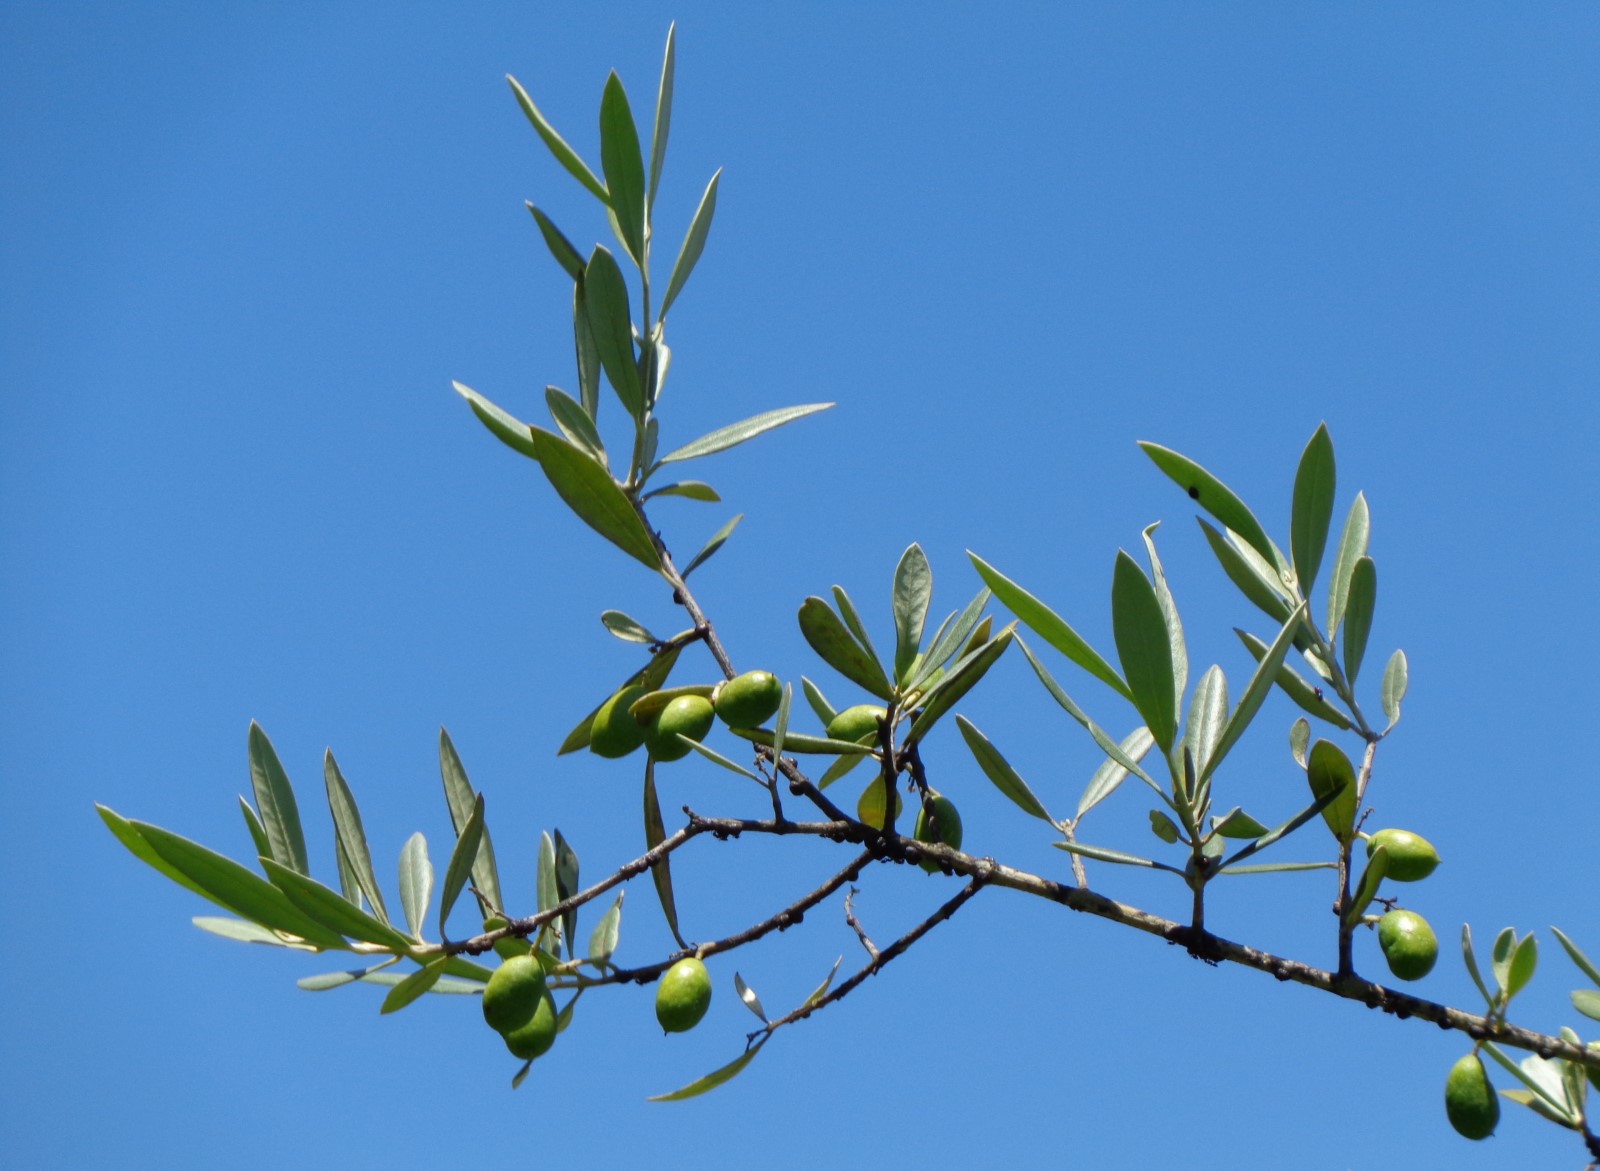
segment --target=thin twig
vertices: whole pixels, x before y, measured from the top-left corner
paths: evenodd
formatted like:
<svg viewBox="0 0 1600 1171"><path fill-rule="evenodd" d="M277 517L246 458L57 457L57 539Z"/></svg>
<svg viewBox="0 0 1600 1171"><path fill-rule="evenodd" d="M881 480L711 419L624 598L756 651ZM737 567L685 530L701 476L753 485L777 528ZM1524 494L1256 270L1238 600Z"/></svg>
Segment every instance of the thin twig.
<svg viewBox="0 0 1600 1171"><path fill-rule="evenodd" d="M844 907L846 923L853 929L862 945L874 961L878 960L880 954L879 950L867 935L853 911L852 902L858 891L853 885L847 894L844 903Z"/></svg>

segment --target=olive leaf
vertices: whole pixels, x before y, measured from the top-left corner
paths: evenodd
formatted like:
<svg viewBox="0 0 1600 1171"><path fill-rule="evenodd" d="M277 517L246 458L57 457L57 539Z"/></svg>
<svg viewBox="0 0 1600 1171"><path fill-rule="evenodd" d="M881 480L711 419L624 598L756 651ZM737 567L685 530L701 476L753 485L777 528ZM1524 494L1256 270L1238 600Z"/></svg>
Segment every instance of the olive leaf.
<svg viewBox="0 0 1600 1171"><path fill-rule="evenodd" d="M1155 590L1133 559L1125 552L1119 551L1115 564L1112 592L1112 613L1114 634L1121 666L1136 709L1163 751L1170 751L1175 736L1176 722L1174 661L1165 616Z"/></svg>
<svg viewBox="0 0 1600 1171"><path fill-rule="evenodd" d="M647 220L644 166L637 131L625 90L614 70L609 76L603 91L600 110L600 133L602 169L605 176L609 205L617 236L637 263L643 263Z"/></svg>
<svg viewBox="0 0 1600 1171"><path fill-rule="evenodd" d="M803 417L831 408L834 403L817 403L771 410L717 429L662 456L655 462L655 466L702 457L720 452L745 442L763 433Z"/></svg>
<svg viewBox="0 0 1600 1171"><path fill-rule="evenodd" d="M1234 493L1201 466L1175 451L1149 441L1140 441L1138 445L1163 473L1184 489L1193 500L1229 529L1236 533L1262 557L1282 572L1288 567L1283 556L1273 544L1254 515Z"/></svg>
<svg viewBox="0 0 1600 1171"><path fill-rule="evenodd" d="M547 478L575 515L596 532L649 568L659 570L659 558L651 538L634 506L606 471L583 451L552 433L530 427L539 463Z"/></svg>
<svg viewBox="0 0 1600 1171"><path fill-rule="evenodd" d="M287 776L269 739L257 723L252 720L248 735L249 770L256 805L273 859L303 874L309 874L309 863L295 796Z"/></svg>
<svg viewBox="0 0 1600 1171"><path fill-rule="evenodd" d="M720 167L711 178L693 216L670 275L657 319L664 321L667 312L676 299L702 254L715 211L718 185L721 172Z"/></svg>
<svg viewBox="0 0 1600 1171"><path fill-rule="evenodd" d="M525 205L533 218L550 253L561 267L576 281L580 281L584 275L585 264L582 255L547 215L532 203L525 201Z"/></svg>
<svg viewBox="0 0 1600 1171"><path fill-rule="evenodd" d="M1303 450L1294 483L1291 514L1291 554L1300 589L1309 596L1324 553L1333 508L1336 484L1336 473L1333 447L1326 424L1321 423Z"/></svg>
<svg viewBox="0 0 1600 1171"><path fill-rule="evenodd" d="M604 203L609 204L609 199L605 188L569 145L565 142L544 117L515 78L508 75L507 80L519 105L541 139L560 164L588 190Z"/></svg>
<svg viewBox="0 0 1600 1171"><path fill-rule="evenodd" d="M828 604L818 596L806 597L799 611L798 617L802 635L818 656L840 673L872 694L887 701L892 695L891 685L876 657L867 651Z"/></svg>
<svg viewBox="0 0 1600 1171"><path fill-rule="evenodd" d="M902 684L907 682L919 650L932 592L932 574L927 558L919 544L914 543L905 550L895 570L891 599L896 631L896 646L893 677Z"/></svg>

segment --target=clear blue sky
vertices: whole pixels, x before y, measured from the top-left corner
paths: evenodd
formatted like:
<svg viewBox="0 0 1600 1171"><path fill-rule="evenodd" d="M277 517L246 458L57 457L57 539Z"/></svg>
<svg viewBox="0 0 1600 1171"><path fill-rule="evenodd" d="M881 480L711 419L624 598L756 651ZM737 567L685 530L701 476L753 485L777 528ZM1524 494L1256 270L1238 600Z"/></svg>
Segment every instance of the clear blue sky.
<svg viewBox="0 0 1600 1171"><path fill-rule="evenodd" d="M546 382L573 388L567 289L520 204L532 197L584 246L607 235L591 201L545 155L502 83L510 71L596 166L595 108L609 67L647 109L669 19L679 20L678 97L658 221L675 240L715 166L726 166L710 247L674 313L664 445L772 406L835 399L839 408L702 465L725 503L664 502L655 516L675 549L691 551L735 510L745 522L696 580L739 665L817 678L838 702L862 699L810 656L793 622L801 598L843 583L887 643L889 572L912 539L932 558L940 614L972 595L969 547L1045 596L1108 653L1111 560L1153 520L1198 662L1247 674L1231 625L1262 626L1208 557L1186 501L1133 446L1148 437L1200 457L1284 536L1294 460L1321 419L1338 445L1341 516L1358 487L1371 501L1380 598L1366 689L1393 646L1409 653L1413 691L1371 791L1378 819L1429 835L1446 864L1409 898L1448 943L1422 994L1474 1007L1451 941L1459 927L1539 929L1545 963L1518 1017L1553 1031L1578 980L1546 931L1562 925L1600 955L1595 896L1595 482L1600 366L1600 13L1592 4L1454 5L943 5L280 5L7 3L0 21L0 808L8 963L0 977L0 1131L15 1167L388 1167L483 1155L712 1167L856 1167L893 1157L1003 1166L1577 1167L1578 1145L1510 1107L1497 1140L1471 1146L1445 1127L1440 1086L1464 1041L1240 970L1207 970L1157 941L995 891L854 996L777 1040L738 1082L680 1107L643 1102L733 1057L750 1022L730 988L738 969L774 1010L799 1001L837 957L862 958L835 902L771 945L713 962L718 998L700 1030L663 1040L644 991L595 996L524 1087L471 1001L438 997L383 1019L373 989L305 994L293 980L340 964L218 941L188 923L209 908L132 860L92 816L94 799L244 857L245 729L260 720L298 784L318 873L333 878L319 757L330 744L360 799L383 879L414 829L447 854L433 740L447 726L487 803L512 904L531 908L536 831L559 825L594 877L640 851L637 768L553 754L568 726L637 662L596 620L610 606L670 632L679 622L659 584L564 513L535 467L492 441L448 388L458 378L533 419ZM704 844L677 871L686 931L708 939L740 927L840 864L818 846ZM1010 655L964 707L1056 809L1070 809L1096 761L1093 748ZM1240 880L1217 893L1217 930L1319 964L1331 961L1327 877ZM970 849L1062 877L1066 856L988 787L950 730L928 745L935 783L962 803ZM1275 697L1218 784L1266 820L1304 799L1284 738L1294 710ZM882 942L954 889L917 873L870 873L856 907ZM667 805L760 813L733 776L687 761L663 779ZM669 946L651 891L634 885L618 959L646 963ZM1182 913L1180 888L1098 866L1095 885L1160 913ZM1155 847L1131 789L1085 835L1129 850ZM1130 711L1062 663L1060 677L1108 725L1132 724ZM1282 856L1326 852L1311 832Z"/></svg>

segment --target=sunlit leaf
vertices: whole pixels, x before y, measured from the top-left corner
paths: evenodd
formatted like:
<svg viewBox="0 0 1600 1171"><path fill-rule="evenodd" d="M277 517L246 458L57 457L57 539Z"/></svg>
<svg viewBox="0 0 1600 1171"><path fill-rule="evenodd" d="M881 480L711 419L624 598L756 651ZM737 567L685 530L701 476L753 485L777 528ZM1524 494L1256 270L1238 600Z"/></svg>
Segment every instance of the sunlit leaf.
<svg viewBox="0 0 1600 1171"><path fill-rule="evenodd" d="M1345 676L1350 685L1354 686L1364 656L1375 607L1377 583L1375 565L1370 557L1362 557L1355 563L1350 578L1345 616L1342 647Z"/></svg>
<svg viewBox="0 0 1600 1171"><path fill-rule="evenodd" d="M280 947L292 947L279 934L257 924L242 919L220 916L195 916L191 921L198 928L216 936L240 942L270 945Z"/></svg>
<svg viewBox="0 0 1600 1171"><path fill-rule="evenodd" d="M621 910L625 891L620 889L614 901L599 921L591 934L588 949L588 960L602 970L608 964L619 942Z"/></svg>
<svg viewBox="0 0 1600 1171"><path fill-rule="evenodd" d="M263 866L272 883L284 893L290 902L325 928L342 936L402 951L409 948L411 941L397 930L346 900L337 892L314 880L270 859L263 859Z"/></svg>
<svg viewBox="0 0 1600 1171"><path fill-rule="evenodd" d="M1246 598L1280 624L1291 608L1287 593L1277 575L1263 559L1251 549L1248 557L1239 547L1250 548L1241 541L1236 545L1203 518L1196 518L1213 553L1227 576Z"/></svg>
<svg viewBox="0 0 1600 1171"><path fill-rule="evenodd" d="M1600 992L1590 989L1581 989L1570 992L1570 1000L1575 1010L1584 1015L1596 1020L1600 1020Z"/></svg>
<svg viewBox="0 0 1600 1171"><path fill-rule="evenodd" d="M801 631L807 642L822 659L841 674L877 697L887 700L893 694L888 679L877 659L866 651L829 605L820 598L813 596L805 599L798 614Z"/></svg>
<svg viewBox="0 0 1600 1171"><path fill-rule="evenodd" d="M399 863L399 887L403 913L411 936L419 941L423 938L422 926L427 916L433 884L433 868L428 858L425 837L418 831L407 839L401 851Z"/></svg>
<svg viewBox="0 0 1600 1171"><path fill-rule="evenodd" d="M532 427L533 440L541 468L560 496L580 519L605 538L652 570L659 570L659 559L649 534L635 508L608 473L578 448L552 433Z"/></svg>
<svg viewBox="0 0 1600 1171"><path fill-rule="evenodd" d="M656 690L666 681L682 650L682 646L672 646L654 656L646 666L633 674L615 690L620 690L628 686L637 685L648 691ZM593 707L568 734L556 751L559 756L588 747L594 719L612 692Z"/></svg>
<svg viewBox="0 0 1600 1171"><path fill-rule="evenodd" d="M962 736L980 768L997 789L1026 813L1054 825L1054 821L1024 780L985 736L963 716L957 715L956 722Z"/></svg>
<svg viewBox="0 0 1600 1171"><path fill-rule="evenodd" d="M583 301L602 368L628 415L637 422L642 420L645 402L634 351L629 293L621 270L611 253L603 247L597 245L588 259L583 284Z"/></svg>
<svg viewBox="0 0 1600 1171"><path fill-rule="evenodd" d="M719 502L722 498L710 485L703 482L690 480L677 482L654 489L640 497L641 501L662 496L680 497L705 502Z"/></svg>
<svg viewBox="0 0 1600 1171"><path fill-rule="evenodd" d="M1153 809L1148 812L1148 818L1152 832L1161 840L1169 844L1175 844L1179 840L1181 833L1180 829L1166 813Z"/></svg>
<svg viewBox="0 0 1600 1171"><path fill-rule="evenodd" d="M1380 698L1382 709L1391 728L1399 721L1401 710L1401 704L1408 688L1408 664L1404 651L1396 650L1387 663L1380 683Z"/></svg>
<svg viewBox="0 0 1600 1171"><path fill-rule="evenodd" d="M648 760L645 766L643 800L644 824L647 849L653 850L665 840L666 835L653 776L654 760ZM651 867L651 874L665 918L674 938L681 947L688 948L679 930L670 866L670 857L664 855Z"/></svg>
<svg viewBox="0 0 1600 1171"><path fill-rule="evenodd" d="M1380 843L1369 857L1360 879L1353 892L1350 904L1344 920L1351 925L1356 924L1376 896L1378 889L1387 872L1389 854L1387 846Z"/></svg>
<svg viewBox="0 0 1600 1171"><path fill-rule="evenodd" d="M583 162L572 148L565 142L544 117L515 78L508 75L507 80L519 105L539 136L559 163L588 190L604 203L609 204L606 189Z"/></svg>
<svg viewBox="0 0 1600 1171"><path fill-rule="evenodd" d="M660 181L668 139L673 96L675 67L675 24L669 25L657 98L653 128L647 203L647 208L652 207Z"/></svg>
<svg viewBox="0 0 1600 1171"><path fill-rule="evenodd" d="M330 990L364 980L371 976L400 962L401 956L390 956L376 963L360 968L335 972L321 973L301 978L296 981L296 986L303 990L317 992Z"/></svg>
<svg viewBox="0 0 1600 1171"><path fill-rule="evenodd" d="M612 635L625 642L648 644L658 641L654 635L641 624L623 612L615 610L605 610L600 617L601 622Z"/></svg>
<svg viewBox="0 0 1600 1171"><path fill-rule="evenodd" d="M843 754L858 755L867 755L875 752L875 745L871 743L858 743L808 735L787 731L783 743L785 753L837 755ZM727 730L733 735L768 748L774 747L774 732L767 729L731 728Z"/></svg>
<svg viewBox="0 0 1600 1171"><path fill-rule="evenodd" d="M1282 555L1275 547L1254 515L1233 492L1203 468L1185 456L1152 442L1141 441L1138 445L1166 475L1186 491L1189 496L1223 525L1237 533L1265 559L1282 570L1287 568Z"/></svg>
<svg viewBox="0 0 1600 1171"><path fill-rule="evenodd" d="M1463 924L1461 936L1461 948L1465 967L1486 1003L1492 1005L1496 998L1490 993L1481 973L1475 956L1469 924Z"/></svg>
<svg viewBox="0 0 1600 1171"><path fill-rule="evenodd" d="M397 982L385 997L380 1008L380 1014L390 1014L401 1010L432 989L438 983L444 972L448 957L440 957L429 962Z"/></svg>
<svg viewBox="0 0 1600 1171"><path fill-rule="evenodd" d="M1120 550L1116 559L1112 591L1112 618L1119 659L1135 706L1163 752L1170 750L1175 737L1176 719L1173 658L1164 615L1153 586L1130 556Z"/></svg>
<svg viewBox="0 0 1600 1171"><path fill-rule="evenodd" d="M932 591L932 572L921 546L914 543L905 550L895 570L892 592L892 608L896 630L894 678L902 683L906 682L921 645L923 631Z"/></svg>
<svg viewBox="0 0 1600 1171"><path fill-rule="evenodd" d="M802 675L801 679L803 692L810 706L825 728L829 725L838 713L816 685L806 677Z"/></svg>
<svg viewBox="0 0 1600 1171"><path fill-rule="evenodd" d="M744 1052L739 1058L671 1093L648 1098L647 1101L679 1101L698 1096L720 1086L739 1074L754 1058L760 1051L767 1038L763 1037Z"/></svg>
<svg viewBox="0 0 1600 1171"><path fill-rule="evenodd" d="M1366 554L1370 535L1370 512L1363 494L1358 493L1347 517L1336 552L1328 587L1326 633L1330 641L1336 636L1345 616L1351 576L1357 561Z"/></svg>
<svg viewBox="0 0 1600 1171"><path fill-rule="evenodd" d="M703 251L715 211L721 168L713 174L692 218L671 273L658 316L662 321L692 272Z"/></svg>
<svg viewBox="0 0 1600 1171"><path fill-rule="evenodd" d="M1201 676L1192 695L1184 731L1183 743L1199 775L1209 775L1208 767L1227 722L1228 712L1228 699L1225 675L1218 666L1212 665Z"/></svg>
<svg viewBox="0 0 1600 1171"><path fill-rule="evenodd" d="M813 1007L822 1000L827 993L836 974L842 962L843 957L841 955L835 962L826 978L805 1000L801 1006L802 1010Z"/></svg>
<svg viewBox="0 0 1600 1171"><path fill-rule="evenodd" d="M1337 746L1325 740L1319 739L1311 746L1306 767L1308 781L1313 797L1321 798L1331 793L1337 794L1322 811L1323 818L1334 835L1341 843L1350 840L1353 835L1356 810L1356 795L1355 772L1351 762Z"/></svg>
<svg viewBox="0 0 1600 1171"><path fill-rule="evenodd" d="M1294 483L1291 516L1291 554L1300 589L1309 597L1324 553L1335 498L1336 472L1333 446L1325 423L1319 425L1302 453Z"/></svg>
<svg viewBox="0 0 1600 1171"><path fill-rule="evenodd" d="M1180 618L1155 546L1153 535L1159 524L1148 525L1141 533L1151 568L1151 583L1155 591L1166 626L1173 667L1174 712L1181 710L1183 697L1187 684L1188 667L1186 646Z"/></svg>
<svg viewBox="0 0 1600 1171"><path fill-rule="evenodd" d="M921 713L915 718L906 738L909 745L919 742L946 713L979 682L1012 642L1015 632L1014 621L986 644L963 655L936 684L923 695Z"/></svg>
<svg viewBox="0 0 1600 1171"><path fill-rule="evenodd" d="M362 892L377 918L387 925L390 921L374 871L368 844L354 797L339 770L331 750L326 750L324 758L325 784L340 854L347 861Z"/></svg>
<svg viewBox="0 0 1600 1171"><path fill-rule="evenodd" d="M1315 688L1285 663L1277 671L1275 681L1282 691L1301 709L1343 730L1350 730L1353 726L1350 721L1319 694L1319 689ZM1238 628L1234 628L1235 633L1258 664L1270 649L1259 638Z"/></svg>
<svg viewBox="0 0 1600 1171"><path fill-rule="evenodd" d="M1108 758L1095 770L1079 802L1076 817L1080 819L1085 813L1104 800L1116 789L1129 774L1128 769L1119 761ZM1130 760L1139 762L1154 744L1154 739L1146 728L1141 725L1123 739L1119 746L1123 755Z"/></svg>
<svg viewBox="0 0 1600 1171"><path fill-rule="evenodd" d="M705 544L689 561L682 571L682 576L685 578L720 549L743 518L743 513L735 515L717 530Z"/></svg>
<svg viewBox="0 0 1600 1171"><path fill-rule="evenodd" d="M1062 708L1086 729L1104 753L1157 792L1163 791L1137 761L1126 752L1088 717L1078 705L1065 693L1023 640L1018 637L1017 642L1046 690Z"/></svg>
<svg viewBox="0 0 1600 1171"><path fill-rule="evenodd" d="M614 70L608 78L603 91L600 112L600 131L602 166L611 208L618 227L618 235L636 261L643 262L646 225L646 181L637 130L624 88Z"/></svg>
<svg viewBox="0 0 1600 1171"><path fill-rule="evenodd" d="M532 427L516 418L460 382L453 382L452 386L467 402L474 413L497 438L517 452L535 460L539 458L532 436Z"/></svg>
<svg viewBox="0 0 1600 1171"><path fill-rule="evenodd" d="M756 993L750 989L739 973L735 972L734 979L736 991L742 1003L759 1019L764 1023L769 1022L764 1009Z"/></svg>
<svg viewBox="0 0 1600 1171"><path fill-rule="evenodd" d="M590 320L582 280L574 283L573 302L573 324L575 363L578 376L579 403L592 422L598 420L601 367L598 347Z"/></svg>
<svg viewBox="0 0 1600 1171"><path fill-rule="evenodd" d="M484 798L482 793L477 793L472 810L465 824L460 830L447 865L441 895L438 922L441 938L446 937L446 921L459 895L466 885L481 844L484 822Z"/></svg>
<svg viewBox="0 0 1600 1171"><path fill-rule="evenodd" d="M903 689L907 692L924 690L938 671L955 656L980 622L983 610L992 594L988 587L983 587L961 612L947 621L936 634Z"/></svg>
<svg viewBox="0 0 1600 1171"><path fill-rule="evenodd" d="M445 729L441 726L438 752L441 777L453 831L459 836L472 814L477 798L453 743ZM489 830L485 821L477 854L471 873L473 885L492 910L503 910L498 871Z"/></svg>
<svg viewBox="0 0 1600 1171"><path fill-rule="evenodd" d="M559 265L576 281L583 278L585 267L583 256L547 215L530 202L525 201L525 205L532 216L548 249Z"/></svg>
<svg viewBox="0 0 1600 1171"><path fill-rule="evenodd" d="M1162 870L1181 875L1179 870L1163 863L1115 850L1062 841L1052 843L1056 848L1091 859L1124 865Z"/></svg>
<svg viewBox="0 0 1600 1171"><path fill-rule="evenodd" d="M1513 951L1507 972L1506 990L1509 996L1514 996L1522 990L1532 978L1537 965L1537 949L1535 936L1531 932L1519 940Z"/></svg>
<svg viewBox="0 0 1600 1171"><path fill-rule="evenodd" d="M834 403L817 403L768 411L717 429L660 457L657 463L664 464L707 456L733 447L768 431L800 418L831 408Z"/></svg>
<svg viewBox="0 0 1600 1171"><path fill-rule="evenodd" d="M291 785L270 741L258 724L252 720L248 736L249 767L255 804L274 859L302 874L309 874L309 863L296 801Z"/></svg>
<svg viewBox="0 0 1600 1171"><path fill-rule="evenodd" d="M1600 969L1576 945L1567 935L1558 928L1552 927L1551 930L1571 960L1596 986L1600 989Z"/></svg>
<svg viewBox="0 0 1600 1171"><path fill-rule="evenodd" d="M1235 807L1220 818L1215 819L1214 829L1217 834L1232 839L1252 840L1262 837L1268 832L1268 828L1239 807Z"/></svg>
<svg viewBox="0 0 1600 1171"><path fill-rule="evenodd" d="M1266 696L1272 687L1304 615L1305 607L1303 602L1290 616L1280 632L1257 665L1208 760L1201 781L1209 778L1254 718Z"/></svg>
<svg viewBox="0 0 1600 1171"><path fill-rule="evenodd" d="M567 440L591 458L604 470L609 466L604 447L598 432L584 407L555 386L547 386L545 391L547 406L558 429Z"/></svg>

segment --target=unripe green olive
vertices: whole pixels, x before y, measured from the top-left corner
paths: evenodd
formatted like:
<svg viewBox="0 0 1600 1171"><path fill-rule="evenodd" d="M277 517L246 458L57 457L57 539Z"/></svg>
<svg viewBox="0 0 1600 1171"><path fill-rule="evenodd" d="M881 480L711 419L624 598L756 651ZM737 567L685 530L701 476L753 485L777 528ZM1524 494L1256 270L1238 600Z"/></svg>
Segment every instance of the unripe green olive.
<svg viewBox="0 0 1600 1171"><path fill-rule="evenodd" d="M546 986L541 981L540 992L532 1012L524 1022L503 1034L506 1046L513 1056L523 1060L532 1060L542 1055L550 1049L558 1032L558 1014L552 997Z"/></svg>
<svg viewBox="0 0 1600 1171"><path fill-rule="evenodd" d="M707 1012L712 994L712 986L708 970L700 959L688 956L674 964L660 979L656 997L655 1010L658 1021L665 1032L670 1033L687 1031L697 1025Z"/></svg>
<svg viewBox="0 0 1600 1171"><path fill-rule="evenodd" d="M1410 882L1422 880L1430 875L1441 861L1436 850L1425 838L1405 830L1389 828L1380 830L1371 835L1367 843L1367 854L1369 859L1380 845L1386 847L1388 861L1385 875L1387 879L1398 882Z"/></svg>
<svg viewBox="0 0 1600 1171"><path fill-rule="evenodd" d="M713 705L717 716L732 728L755 728L760 726L777 712L782 699L782 685L774 675L764 670L754 670L739 675L719 685L713 695Z"/></svg>
<svg viewBox="0 0 1600 1171"><path fill-rule="evenodd" d="M930 820L928 804L924 804L919 807L915 821L913 837L918 841L928 843L939 842L954 849L960 849L963 833L962 822L954 804L949 799L938 793L932 793L930 800L933 816ZM939 870L939 863L925 857L920 863L922 869L931 874Z"/></svg>
<svg viewBox="0 0 1600 1171"><path fill-rule="evenodd" d="M502 1034L526 1024L534 1014L541 997L548 996L542 967L532 955L527 953L504 960L487 982L482 995L482 1009L485 1020L496 1031Z"/></svg>
<svg viewBox="0 0 1600 1171"><path fill-rule="evenodd" d="M1417 980L1428 974L1434 966L1438 955L1438 942L1430 926L1422 916L1407 910L1391 910L1380 918L1377 930L1379 944L1391 971L1398 979L1409 981Z"/></svg>
<svg viewBox="0 0 1600 1171"><path fill-rule="evenodd" d="M1475 1052L1458 1059L1448 1074L1445 1090L1445 1104L1450 1125L1462 1136L1472 1140L1481 1140L1492 1135L1498 1123L1500 1110L1497 1096L1488 1080L1482 1061Z"/></svg>
<svg viewBox="0 0 1600 1171"><path fill-rule="evenodd" d="M645 728L631 716L629 709L634 702L646 694L646 689L637 685L630 685L619 690L604 703L597 713L591 726L589 747L591 751L603 757L615 759L628 755L641 746L645 739Z"/></svg>
<svg viewBox="0 0 1600 1171"><path fill-rule="evenodd" d="M527 939L514 936L506 936L494 941L493 949L503 960L530 955L531 947ZM498 916L491 916L483 921L484 932L491 932L507 926L507 920Z"/></svg>
<svg viewBox="0 0 1600 1171"><path fill-rule="evenodd" d="M678 760L689 753L689 747L677 738L678 733L698 742L708 733L714 720L714 709L709 699L696 695L686 695L674 699L662 710L645 730L645 742L653 758L663 762Z"/></svg>
<svg viewBox="0 0 1600 1171"><path fill-rule="evenodd" d="M829 738L856 743L869 734L875 735L880 721L886 716L886 709L868 703L850 707L837 713L827 726L826 731Z"/></svg>

